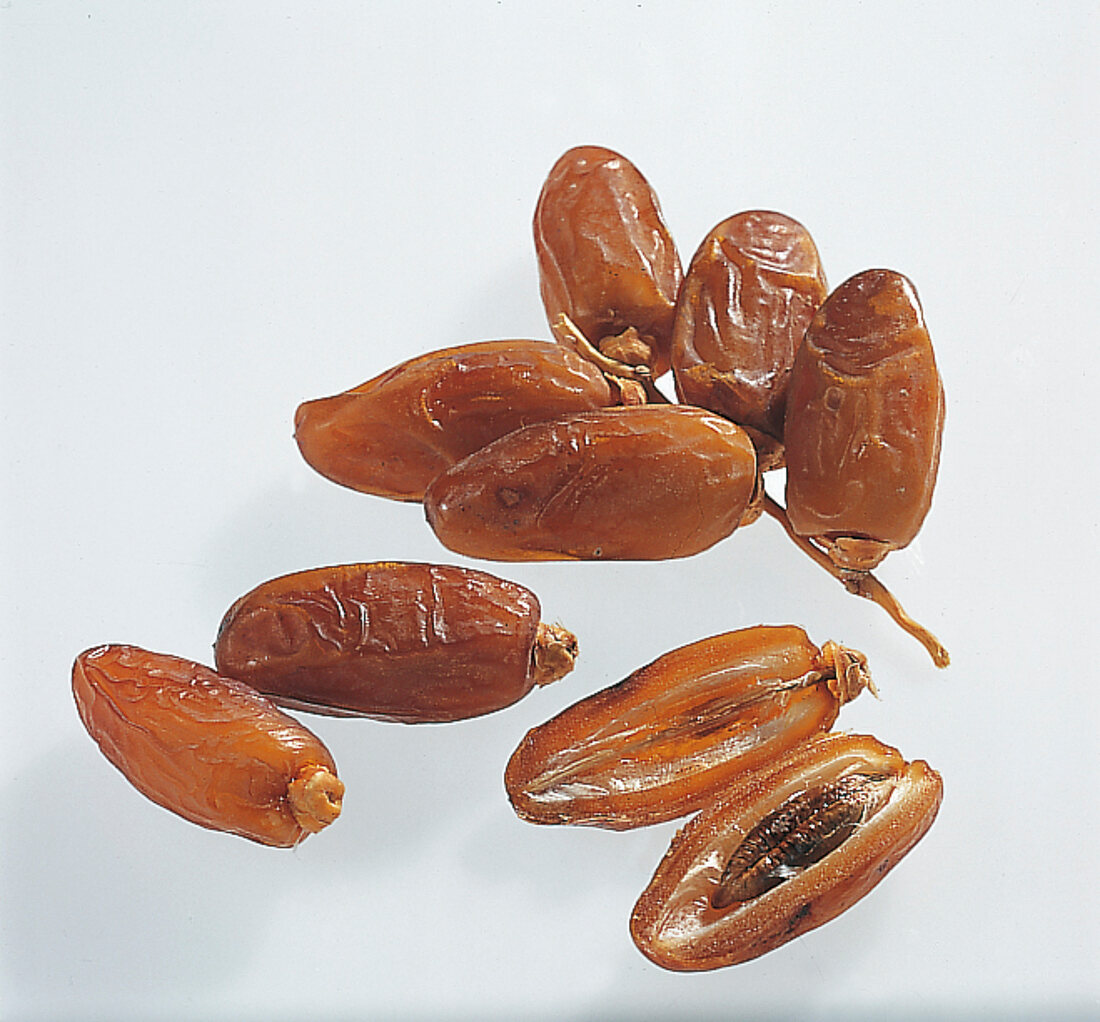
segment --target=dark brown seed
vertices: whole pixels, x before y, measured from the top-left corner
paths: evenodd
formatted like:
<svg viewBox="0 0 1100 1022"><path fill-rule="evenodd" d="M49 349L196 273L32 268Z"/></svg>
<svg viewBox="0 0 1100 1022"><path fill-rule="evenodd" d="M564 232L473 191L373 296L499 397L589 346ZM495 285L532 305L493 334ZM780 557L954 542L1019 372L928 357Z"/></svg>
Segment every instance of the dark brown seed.
<svg viewBox="0 0 1100 1022"><path fill-rule="evenodd" d="M753 828L730 857L711 900L715 908L722 909L735 903L749 901L797 875L799 871L823 858L851 835L866 813L871 800L873 779L863 774L852 774L839 780L793 796Z"/></svg>

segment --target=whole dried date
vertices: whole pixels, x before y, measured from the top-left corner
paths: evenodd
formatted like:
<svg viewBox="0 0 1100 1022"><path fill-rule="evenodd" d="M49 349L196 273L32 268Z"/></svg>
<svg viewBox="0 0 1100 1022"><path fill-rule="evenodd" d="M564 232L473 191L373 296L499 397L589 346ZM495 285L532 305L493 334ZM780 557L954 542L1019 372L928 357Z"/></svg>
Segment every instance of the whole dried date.
<svg viewBox="0 0 1100 1022"><path fill-rule="evenodd" d="M532 823L581 824L623 829L665 821L698 810L738 777L782 757L804 739L833 726L841 706L872 683L862 654L830 642L819 650L797 626L760 626L717 635L670 652L618 683L579 702L528 733L511 758L505 773L505 786L516 813Z"/></svg>
<svg viewBox="0 0 1100 1022"><path fill-rule="evenodd" d="M814 314L826 298L827 284L816 247L806 227L785 215L766 211L747 211L722 221L708 234L694 256L680 290L672 346L672 363L679 400L723 414L745 428L756 444L762 469L782 466L787 383L795 353Z"/></svg>
<svg viewBox="0 0 1100 1022"><path fill-rule="evenodd" d="M534 234L542 298L550 323L558 333L559 317L564 313L603 357L626 366L647 366L655 378L667 371L677 295L682 277L681 262L652 188L630 160L611 150L593 145L571 149L557 160L541 190L534 216Z"/></svg>
<svg viewBox="0 0 1100 1022"><path fill-rule="evenodd" d="M906 763L897 751L868 736L826 735L804 744L776 767L745 777L680 830L633 912L629 929L638 948L653 962L670 970L704 970L740 963L757 957L836 917L869 892L930 828L942 799L942 780L924 761Z"/></svg>
<svg viewBox="0 0 1100 1022"><path fill-rule="evenodd" d="M681 406L660 405L615 408L569 416L516 431L482 448L437 477L425 494L425 511L430 525L445 547L465 555L495 560L580 559L659 559L690 556L707 548L758 516L759 482L753 445L742 429L713 413Z"/></svg>
<svg viewBox="0 0 1100 1022"><path fill-rule="evenodd" d="M425 564L385 562L334 566L296 573L265 582L235 602L223 618L214 648L218 670L244 681L282 705L331 715L362 716L409 723L453 721L489 713L514 703L536 686L550 683L571 671L578 651L575 637L561 626L541 624L539 600L525 587L473 569Z"/></svg>
<svg viewBox="0 0 1100 1022"><path fill-rule="evenodd" d="M90 649L76 658L72 676L73 694L82 722L105 755L137 789L157 804L203 827L230 832L267 845L289 848L328 825L339 816L344 788L330 753L316 736L249 687L187 660L121 644Z"/></svg>
<svg viewBox="0 0 1100 1022"><path fill-rule="evenodd" d="M529 340L498 340L451 347L408 360L346 393L302 403L295 416L295 437L305 461L327 478L356 490L401 500L420 500L432 479L450 465L495 439L525 425L570 413L613 405L614 395L603 375L591 363L557 343Z"/></svg>
<svg viewBox="0 0 1100 1022"><path fill-rule="evenodd" d="M937 473L944 417L944 393L916 290L907 278L890 270L869 270L850 278L830 295L811 323L790 375L785 433L787 453L786 509L793 531L817 544L839 568L869 572L892 550L904 547L915 537L930 506Z"/></svg>

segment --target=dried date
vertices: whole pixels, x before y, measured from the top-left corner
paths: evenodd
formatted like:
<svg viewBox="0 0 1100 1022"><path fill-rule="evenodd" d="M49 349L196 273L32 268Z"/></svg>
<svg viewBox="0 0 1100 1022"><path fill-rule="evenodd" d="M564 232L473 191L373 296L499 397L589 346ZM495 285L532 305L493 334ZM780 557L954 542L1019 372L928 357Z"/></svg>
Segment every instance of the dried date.
<svg viewBox="0 0 1100 1022"><path fill-rule="evenodd" d="M424 501L427 520L445 547L464 555L495 560L580 559L659 559L689 556L706 549L758 516L759 482L753 445L741 428L712 413L680 406L620 407L578 414L528 427L493 442L441 474L427 490Z"/></svg>
<svg viewBox="0 0 1100 1022"><path fill-rule="evenodd" d="M779 522L797 545L852 593L879 603L904 630L922 643L938 667L947 667L951 656L935 635L911 617L871 570L892 550L902 548L914 538L930 506L937 471L944 418L944 394L916 291L906 277L888 270L870 270L852 277L832 293L813 319L795 359L789 383L785 434L787 457L786 509L765 493L761 508Z"/></svg>
<svg viewBox="0 0 1100 1022"><path fill-rule="evenodd" d="M602 408L615 403L615 393L597 368L559 343L529 340L498 340L451 347L408 360L346 393L302 403L295 416L295 438L305 460L324 477L357 490L399 500L420 500L432 479L450 465L493 440L523 426L573 412Z"/></svg>
<svg viewBox="0 0 1100 1022"><path fill-rule="evenodd" d="M645 366L655 378L667 371L677 296L682 277L681 262L652 188L630 160L611 150L593 145L570 149L556 162L541 190L534 217L534 233L542 299L550 322L561 339L560 319L563 315L578 328L584 339L611 363L619 363L629 375L630 366Z"/></svg>
<svg viewBox="0 0 1100 1022"><path fill-rule="evenodd" d="M829 642L821 650L796 626L759 626L718 635L672 651L618 683L579 702L528 733L510 759L504 784L517 815L533 823L594 825L611 829L624 829L665 821L700 809L736 778L780 758L807 738L833 726L841 706L872 683L863 654Z"/></svg>
<svg viewBox="0 0 1100 1022"><path fill-rule="evenodd" d="M787 383L795 355L811 319L826 298L827 285L816 246L806 228L786 215L765 211L746 211L722 221L708 234L694 256L680 290L672 346L672 365L679 400L717 412L744 427L756 444L762 470L782 466Z"/></svg>
<svg viewBox="0 0 1100 1022"><path fill-rule="evenodd" d="M924 761L906 762L895 750L868 736L826 735L803 744L781 763L743 778L680 830L634 909L629 927L641 952L661 967L679 971L714 969L751 960L836 917L869 892L924 835L933 822L942 799L942 780Z"/></svg>
<svg viewBox="0 0 1100 1022"><path fill-rule="evenodd" d="M930 507L937 472L944 418L944 393L916 290L903 275L887 270L868 270L849 279L832 293L812 321L791 373L785 432L787 452L787 513L794 531L821 547L839 568L871 571L889 552L906 546L916 535Z"/></svg>
<svg viewBox="0 0 1100 1022"><path fill-rule="evenodd" d="M73 693L81 720L104 754L140 792L161 806L203 827L230 832L270 846L291 847L331 823L340 813L344 788L330 753L316 736L246 685L187 660L123 645L92 648L75 659L72 676Z"/></svg>
<svg viewBox="0 0 1100 1022"><path fill-rule="evenodd" d="M282 705L331 715L360 716L407 723L452 721L489 713L514 703L537 685L545 685L571 671L578 651L575 636L560 626L541 623L539 599L525 587L473 569L425 564L386 562L334 566L296 573L265 582L235 602L223 618L214 648L219 671L244 681Z"/></svg>

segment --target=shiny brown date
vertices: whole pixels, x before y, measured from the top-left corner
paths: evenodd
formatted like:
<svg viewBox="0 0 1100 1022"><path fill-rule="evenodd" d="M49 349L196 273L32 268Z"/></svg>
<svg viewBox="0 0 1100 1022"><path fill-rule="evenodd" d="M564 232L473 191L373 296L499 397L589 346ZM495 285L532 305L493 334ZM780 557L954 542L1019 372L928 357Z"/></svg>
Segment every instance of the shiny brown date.
<svg viewBox="0 0 1100 1022"><path fill-rule="evenodd" d="M712 969L749 961L833 919L869 892L929 830L942 800L942 780L924 761L906 762L897 751L868 736L830 734L803 744L777 766L743 778L679 831L632 914L630 929L636 945L648 958L664 968L683 971Z"/></svg>
<svg viewBox="0 0 1100 1022"><path fill-rule="evenodd" d="M187 660L121 644L90 649L76 658L72 675L73 693L81 720L104 754L137 789L157 804L203 827L230 832L267 845L291 847L329 824L339 816L344 790L331 755L316 736L249 687Z"/></svg>
<svg viewBox="0 0 1100 1022"><path fill-rule="evenodd" d="M904 276L888 270L868 270L839 285L815 316L794 362L789 385L785 437L787 453L787 513L794 531L819 545L839 568L869 572L892 550L904 547L915 537L930 506L937 472L944 416L944 394L916 290Z"/></svg>
<svg viewBox="0 0 1100 1022"><path fill-rule="evenodd" d="M762 469L782 466L787 383L797 349L814 314L826 298L827 287L818 252L808 231L798 222L777 212L747 211L720 222L706 237L693 258L680 291L672 347L672 363L679 400L717 412L744 427L756 444Z"/></svg>
<svg viewBox="0 0 1100 1022"><path fill-rule="evenodd" d="M303 403L295 415L295 437L302 455L313 468L331 480L360 491L401 500L420 500L432 479L450 465L493 440L523 426L569 413L613 405L612 390L599 370L567 348L549 341L499 340L446 348L405 362L345 393Z"/></svg>
<svg viewBox="0 0 1100 1022"><path fill-rule="evenodd" d="M712 413L686 407L665 405L615 408L575 415L521 429L484 447L437 477L424 496L428 523L445 546L461 554L493 560L582 559L659 559L689 556L706 549L757 516L758 480L753 444L739 427Z"/></svg>
<svg viewBox="0 0 1100 1022"><path fill-rule="evenodd" d="M561 626L541 624L539 599L524 587L472 569L424 564L387 562L333 566L296 573L265 582L238 600L224 616L214 648L219 671L242 680L286 706L332 715L361 716L408 723L453 721L489 713L514 703L537 685L547 684L571 671L577 652L576 638Z"/></svg>
<svg viewBox="0 0 1100 1022"><path fill-rule="evenodd" d="M596 349L608 358L630 365L647 365L655 377L667 371L677 295L683 277L679 257L652 188L632 163L620 154L602 147L586 146L569 150L555 164L541 190L534 217L534 235L543 304L553 327L564 313Z"/></svg>
<svg viewBox="0 0 1100 1022"><path fill-rule="evenodd" d="M803 740L833 726L841 706L871 683L864 656L829 641L821 650L796 626L760 626L717 635L670 652L617 684L580 701L527 734L507 765L504 784L517 815L533 823L594 825L618 830L666 821L700 809L737 778L782 757Z"/></svg>

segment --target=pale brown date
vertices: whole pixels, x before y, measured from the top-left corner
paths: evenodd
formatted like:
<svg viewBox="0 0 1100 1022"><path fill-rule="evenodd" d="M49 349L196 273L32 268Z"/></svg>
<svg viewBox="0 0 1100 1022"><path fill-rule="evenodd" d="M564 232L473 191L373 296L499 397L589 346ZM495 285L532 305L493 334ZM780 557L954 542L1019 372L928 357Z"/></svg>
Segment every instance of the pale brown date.
<svg viewBox="0 0 1100 1022"><path fill-rule="evenodd" d="M339 817L344 790L331 755L317 737L248 686L194 662L125 645L93 647L76 658L72 674L72 688L80 718L104 754L140 792L159 805L203 827L230 832L267 845L290 848Z"/></svg>

